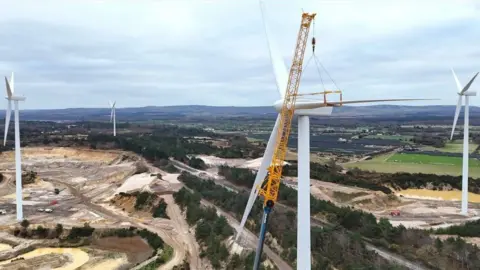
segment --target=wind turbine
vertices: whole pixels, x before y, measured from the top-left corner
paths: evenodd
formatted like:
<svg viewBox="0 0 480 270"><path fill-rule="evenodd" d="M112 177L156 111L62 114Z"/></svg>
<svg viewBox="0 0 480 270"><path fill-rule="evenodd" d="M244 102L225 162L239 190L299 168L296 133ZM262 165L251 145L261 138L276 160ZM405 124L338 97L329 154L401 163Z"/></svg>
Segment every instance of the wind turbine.
<svg viewBox="0 0 480 270"><path fill-rule="evenodd" d="M18 102L27 99L24 97L14 95L14 74L12 71L11 77L9 82L5 75L6 90L7 94L6 98L8 101L8 108L6 114L5 122L4 143L4 147L6 144L7 135L11 116L11 101L14 101L15 111L15 149L16 191L16 204L17 220L22 222L23 218L23 209L22 186L21 156L20 141L19 112L19 107Z"/></svg>
<svg viewBox="0 0 480 270"><path fill-rule="evenodd" d="M301 98L296 98L295 109L295 113L298 117L298 173L297 240L297 269L305 270L311 268L311 255L310 241L311 237L310 214L310 128L309 117L314 116L331 115L334 107L344 104L377 102L392 101L402 101L423 100L421 99L395 99L365 100L330 102L326 102L326 94L340 91L327 91L322 93L324 94L324 100ZM255 201L258 195L260 187L267 175L268 168L271 164L275 148L277 137L277 130L279 123L280 115L278 115L271 134L268 141L263 158L255 179L245 210L243 217L237 230L236 241L240 239L245 224ZM281 99L274 103L274 108L279 112L281 111L284 97L289 75L281 54L275 43L272 39L265 15L265 9L263 0L260 0L260 7L271 60L276 81L277 88L280 93ZM282 166L283 164L276 164Z"/></svg>
<svg viewBox="0 0 480 270"><path fill-rule="evenodd" d="M475 80L479 73L477 72L467 84L462 88L462 87L453 69L451 69L457 86L458 92L458 99L454 119L450 140L452 140L456 125L459 115L462 104L462 97L465 97L464 120L464 127L463 150L462 173L462 195L461 210L461 214L468 215L468 192L469 152L469 96L476 96L476 91L468 91L474 80Z"/></svg>
<svg viewBox="0 0 480 270"><path fill-rule="evenodd" d="M116 136L116 120L115 109L116 101L113 102L113 104L110 100L109 103L109 104L111 108L111 115L110 122L114 121L113 122L113 136Z"/></svg>

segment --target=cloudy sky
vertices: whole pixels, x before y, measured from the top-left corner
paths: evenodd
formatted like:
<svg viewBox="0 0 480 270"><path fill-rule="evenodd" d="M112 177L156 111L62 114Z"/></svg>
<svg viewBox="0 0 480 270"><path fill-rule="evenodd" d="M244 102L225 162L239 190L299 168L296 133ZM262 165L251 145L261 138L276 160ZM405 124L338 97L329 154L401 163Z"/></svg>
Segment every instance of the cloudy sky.
<svg viewBox="0 0 480 270"><path fill-rule="evenodd" d="M118 107L125 107L197 104L206 105L270 105L279 98L271 66L259 8L258 0L112 0L108 1L82 0L1 0L0 19L0 74L8 75L15 70L15 91L28 97L22 108L106 107L109 99L117 100ZM461 82L465 83L476 71L480 71L480 0L335 0L265 0L271 29L289 67L302 11L318 12L314 30L317 41L317 56L344 93L344 100L403 97L441 98L442 100L415 104L455 104L455 86L449 67L455 68ZM313 61L305 68L301 92L322 91L321 76L329 89L333 86L324 71L319 75ZM475 105L480 105L480 97L471 101ZM480 91L480 80L472 87ZM306 61L312 56L309 47Z"/></svg>

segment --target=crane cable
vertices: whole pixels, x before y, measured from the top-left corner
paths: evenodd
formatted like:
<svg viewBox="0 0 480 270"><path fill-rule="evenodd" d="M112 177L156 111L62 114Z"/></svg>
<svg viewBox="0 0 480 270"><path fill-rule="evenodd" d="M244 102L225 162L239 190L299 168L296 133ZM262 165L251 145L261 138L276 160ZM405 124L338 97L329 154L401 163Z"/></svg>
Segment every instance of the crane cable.
<svg viewBox="0 0 480 270"><path fill-rule="evenodd" d="M326 89L324 81L322 75L322 69L323 69L334 85L336 89L340 89L337 84L328 71L324 66L316 55L315 52L316 45L315 32L315 23L316 19L314 19L312 23L312 32L313 32L311 44L312 44L312 54L310 58L308 60L305 66L305 68L307 68L312 58L314 59L315 65L321 81L324 91L326 91Z"/></svg>

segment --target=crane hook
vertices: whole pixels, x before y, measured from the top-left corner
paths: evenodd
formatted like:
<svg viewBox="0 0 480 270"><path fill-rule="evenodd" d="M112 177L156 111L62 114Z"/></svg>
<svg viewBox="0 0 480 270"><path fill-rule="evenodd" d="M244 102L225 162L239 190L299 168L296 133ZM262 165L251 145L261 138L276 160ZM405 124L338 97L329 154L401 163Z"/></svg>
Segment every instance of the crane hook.
<svg viewBox="0 0 480 270"><path fill-rule="evenodd" d="M315 37L312 37L312 44L313 54L315 52L315 48L316 42Z"/></svg>

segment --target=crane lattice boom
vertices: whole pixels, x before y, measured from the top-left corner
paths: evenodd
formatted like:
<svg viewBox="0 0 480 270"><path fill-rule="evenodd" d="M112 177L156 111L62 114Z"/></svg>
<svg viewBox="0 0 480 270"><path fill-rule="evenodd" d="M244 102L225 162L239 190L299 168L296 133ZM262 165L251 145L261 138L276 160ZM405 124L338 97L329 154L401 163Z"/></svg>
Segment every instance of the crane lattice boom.
<svg viewBox="0 0 480 270"><path fill-rule="evenodd" d="M291 124L295 109L295 105L302 73L302 69L306 46L311 24L316 15L315 13L303 13L300 29L298 34L295 52L290 71L286 92L283 103L282 109L280 113L280 121L277 131L277 136L276 145L271 165L269 168L269 174L267 183L259 192L264 198L264 205L267 205L268 202L273 203L277 200L280 184L284 160L286 155L288 140L291 129Z"/></svg>

